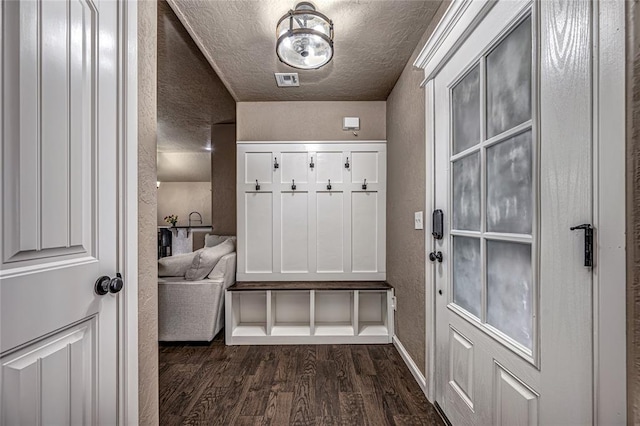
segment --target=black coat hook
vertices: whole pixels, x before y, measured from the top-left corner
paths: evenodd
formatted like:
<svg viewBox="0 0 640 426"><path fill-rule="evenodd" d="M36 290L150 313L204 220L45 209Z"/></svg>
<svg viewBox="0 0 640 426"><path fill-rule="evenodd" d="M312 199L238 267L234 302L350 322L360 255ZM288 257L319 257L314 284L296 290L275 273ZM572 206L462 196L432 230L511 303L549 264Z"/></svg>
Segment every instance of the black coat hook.
<svg viewBox="0 0 640 426"><path fill-rule="evenodd" d="M277 162L277 157L274 157L274 169L278 169L279 167L278 160Z"/></svg>
<svg viewBox="0 0 640 426"><path fill-rule="evenodd" d="M309 165L311 169L313 169L315 165L314 163L313 156L311 157L311 161Z"/></svg>
<svg viewBox="0 0 640 426"><path fill-rule="evenodd" d="M255 187L256 191L259 191L260 190L260 186L258 181L256 178L256 183Z"/></svg>
<svg viewBox="0 0 640 426"><path fill-rule="evenodd" d="M367 189L367 183L365 178L364 181L364 182L362 186L362 189L365 190Z"/></svg>
<svg viewBox="0 0 640 426"><path fill-rule="evenodd" d="M327 190L331 190L332 188L331 183L329 178L327 186Z"/></svg>
<svg viewBox="0 0 640 426"><path fill-rule="evenodd" d="M297 186L296 187L295 181L296 180L292 179L292 183L291 188L292 190L296 190Z"/></svg>
<svg viewBox="0 0 640 426"><path fill-rule="evenodd" d="M349 157L347 157L345 165L345 168L348 169L350 168Z"/></svg>

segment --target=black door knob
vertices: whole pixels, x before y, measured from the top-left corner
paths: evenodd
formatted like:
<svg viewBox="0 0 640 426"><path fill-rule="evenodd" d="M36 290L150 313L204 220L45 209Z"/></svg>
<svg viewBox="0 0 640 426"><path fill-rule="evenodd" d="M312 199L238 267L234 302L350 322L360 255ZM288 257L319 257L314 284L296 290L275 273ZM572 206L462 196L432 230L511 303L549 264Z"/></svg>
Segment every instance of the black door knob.
<svg viewBox="0 0 640 426"><path fill-rule="evenodd" d="M430 261L435 262L436 260L440 263L442 263L443 259L443 256L441 251L436 251L438 252L431 252L429 255L429 257Z"/></svg>
<svg viewBox="0 0 640 426"><path fill-rule="evenodd" d="M100 277L96 282L94 287L96 294L101 295L105 295L109 293L115 294L121 291L124 285L124 281L120 273L116 273L116 277L112 278L105 276Z"/></svg>

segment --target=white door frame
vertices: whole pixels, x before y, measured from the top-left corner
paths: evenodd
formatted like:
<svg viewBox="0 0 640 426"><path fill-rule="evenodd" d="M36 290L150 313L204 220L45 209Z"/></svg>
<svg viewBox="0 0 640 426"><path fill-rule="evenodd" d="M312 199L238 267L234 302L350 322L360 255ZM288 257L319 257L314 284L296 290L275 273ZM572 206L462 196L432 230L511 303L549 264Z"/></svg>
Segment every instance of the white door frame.
<svg viewBox="0 0 640 426"><path fill-rule="evenodd" d="M125 278L122 302L118 307L118 358L119 373L118 388L119 395L118 406L118 422L123 425L135 425L139 422L138 399L138 99L137 95L138 87L138 42L138 8L136 0L122 0L119 9L119 27L122 28L118 47L119 51L120 94L118 117L119 126L118 173L120 180L118 184L118 233L119 245L118 268Z"/></svg>
<svg viewBox="0 0 640 426"><path fill-rule="evenodd" d="M593 224L596 230L593 291L594 347L594 389L593 418L595 424L626 424L626 355L625 198L625 39L625 2L593 1L592 23L594 32L593 49L593 129ZM413 64L424 70L425 76L421 86L425 88L426 185L425 212L430 215L434 207L434 146L435 140L434 77L493 5L492 1L454 0ZM435 266L425 259L426 383L426 397L433 402L435 395ZM425 235L425 251L432 251L435 244L427 228Z"/></svg>

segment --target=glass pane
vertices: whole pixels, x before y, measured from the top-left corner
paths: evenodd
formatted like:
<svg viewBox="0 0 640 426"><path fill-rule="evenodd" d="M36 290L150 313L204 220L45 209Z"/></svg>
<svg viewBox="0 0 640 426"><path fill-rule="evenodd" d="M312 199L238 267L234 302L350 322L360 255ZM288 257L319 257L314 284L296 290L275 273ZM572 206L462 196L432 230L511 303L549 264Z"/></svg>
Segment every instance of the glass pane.
<svg viewBox="0 0 640 426"><path fill-rule="evenodd" d="M531 246L527 244L497 241L487 241L487 322L515 340L530 349L532 348L533 316L532 297L533 293L531 255Z"/></svg>
<svg viewBox="0 0 640 426"><path fill-rule="evenodd" d="M480 153L474 154L453 162L453 229L479 231L481 222L480 207Z"/></svg>
<svg viewBox="0 0 640 426"><path fill-rule="evenodd" d="M453 134L453 152L456 154L480 142L480 89L479 68L477 65L452 89Z"/></svg>
<svg viewBox="0 0 640 426"><path fill-rule="evenodd" d="M498 232L528 234L532 234L533 206L532 181L532 132L528 131L491 147L487 149L487 230L491 232Z"/></svg>
<svg viewBox="0 0 640 426"><path fill-rule="evenodd" d="M531 18L527 18L512 31L487 57L486 61L487 83L487 138L492 137L525 122L531 118L532 51Z"/></svg>
<svg viewBox="0 0 640 426"><path fill-rule="evenodd" d="M480 240L474 238L455 236L453 238L453 302L477 317L480 318L481 306L481 263Z"/></svg>

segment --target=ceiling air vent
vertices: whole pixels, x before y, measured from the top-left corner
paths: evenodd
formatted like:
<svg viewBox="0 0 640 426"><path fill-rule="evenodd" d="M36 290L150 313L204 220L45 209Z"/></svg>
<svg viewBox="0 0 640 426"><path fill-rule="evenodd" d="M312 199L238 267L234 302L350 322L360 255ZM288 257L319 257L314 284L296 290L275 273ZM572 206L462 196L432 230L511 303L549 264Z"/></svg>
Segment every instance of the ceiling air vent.
<svg viewBox="0 0 640 426"><path fill-rule="evenodd" d="M279 87L299 87L299 82L298 73L275 73L276 80Z"/></svg>

